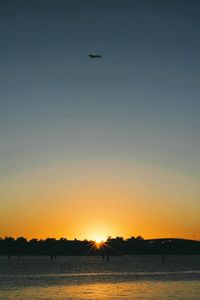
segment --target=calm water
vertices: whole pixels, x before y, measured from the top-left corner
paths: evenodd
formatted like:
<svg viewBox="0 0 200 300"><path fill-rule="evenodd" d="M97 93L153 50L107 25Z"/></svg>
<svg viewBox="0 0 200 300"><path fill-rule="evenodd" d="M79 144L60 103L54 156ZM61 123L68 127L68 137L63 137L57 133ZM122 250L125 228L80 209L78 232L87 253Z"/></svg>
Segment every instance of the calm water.
<svg viewBox="0 0 200 300"><path fill-rule="evenodd" d="M46 299L50 300L57 299L61 300L68 299L182 299L200 299L200 256L166 256L163 263L160 256L121 256L119 257L111 257L109 262L103 261L101 257L59 257L51 262L50 257L24 257L7 259L7 257L0 257L0 299L5 300L28 299L35 300Z"/></svg>

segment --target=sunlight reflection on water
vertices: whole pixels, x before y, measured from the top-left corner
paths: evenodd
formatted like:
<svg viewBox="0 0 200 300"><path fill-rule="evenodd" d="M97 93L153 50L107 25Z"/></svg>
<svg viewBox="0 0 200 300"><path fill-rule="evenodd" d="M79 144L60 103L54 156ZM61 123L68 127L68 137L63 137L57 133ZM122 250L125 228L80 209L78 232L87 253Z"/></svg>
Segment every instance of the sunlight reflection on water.
<svg viewBox="0 0 200 300"><path fill-rule="evenodd" d="M171 282L167 281L163 282L157 281L136 281L138 282L112 283L99 283L68 286L56 286L33 288L22 288L20 289L1 292L1 299L12 300L17 299L22 300L26 299L39 300L50 300L57 299L55 300L74 299L143 299L187 299L198 300L200 293L200 286L199 281L194 281L190 282L186 281L177 281Z"/></svg>
<svg viewBox="0 0 200 300"><path fill-rule="evenodd" d="M48 257L23 257L19 258L13 257L9 260L4 257L0 257L0 300L43 300L88 299L175 299L186 299L199 300L200 290L200 256L167 256L164 265L159 256L133 256L131 257L123 256L121 257L112 257L109 263L101 260L101 257L58 257L58 259L52 262Z"/></svg>

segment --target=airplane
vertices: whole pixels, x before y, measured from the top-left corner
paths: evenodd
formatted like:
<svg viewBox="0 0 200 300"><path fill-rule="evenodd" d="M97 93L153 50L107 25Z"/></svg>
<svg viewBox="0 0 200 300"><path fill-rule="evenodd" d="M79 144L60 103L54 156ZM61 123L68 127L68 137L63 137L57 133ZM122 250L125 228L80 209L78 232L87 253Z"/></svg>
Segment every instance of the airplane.
<svg viewBox="0 0 200 300"><path fill-rule="evenodd" d="M88 56L91 58L100 58L103 57L99 54L89 54Z"/></svg>

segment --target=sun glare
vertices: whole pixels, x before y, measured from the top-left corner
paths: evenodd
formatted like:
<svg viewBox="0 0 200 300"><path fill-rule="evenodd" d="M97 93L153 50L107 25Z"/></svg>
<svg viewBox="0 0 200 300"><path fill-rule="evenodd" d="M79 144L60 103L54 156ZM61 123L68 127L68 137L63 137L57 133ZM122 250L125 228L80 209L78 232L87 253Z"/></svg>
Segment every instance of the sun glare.
<svg viewBox="0 0 200 300"><path fill-rule="evenodd" d="M94 239L95 244L96 248L100 248L104 243L105 242L105 238L104 238L100 236L96 236Z"/></svg>
<svg viewBox="0 0 200 300"><path fill-rule="evenodd" d="M104 241L100 241L100 242L95 241L95 246L96 248L100 248L104 245Z"/></svg>
<svg viewBox="0 0 200 300"><path fill-rule="evenodd" d="M96 237L95 239L95 243L99 244L100 243L104 242L104 239L101 237Z"/></svg>
<svg viewBox="0 0 200 300"><path fill-rule="evenodd" d="M100 244L101 244L105 243L108 237L110 232L115 231L107 225L105 224L99 223L101 222L97 222L95 223L90 223L88 227L84 228L85 234L84 232L84 236L87 236L89 241L93 242L94 243L96 247Z"/></svg>

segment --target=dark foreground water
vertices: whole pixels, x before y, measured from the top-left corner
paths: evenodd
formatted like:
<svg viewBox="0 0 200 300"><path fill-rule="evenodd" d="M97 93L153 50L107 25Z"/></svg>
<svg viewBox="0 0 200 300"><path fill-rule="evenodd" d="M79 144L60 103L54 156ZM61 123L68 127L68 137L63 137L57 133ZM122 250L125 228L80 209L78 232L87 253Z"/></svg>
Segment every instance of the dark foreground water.
<svg viewBox="0 0 200 300"><path fill-rule="evenodd" d="M22 257L18 258L14 257L7 259L7 257L0 257L0 299L5 300L37 300L44 299L48 300L81 299L158 299L200 299L200 256L166 256L163 263L160 256L117 256L111 258L109 262L103 261L101 257L59 257L51 262L50 257Z"/></svg>

